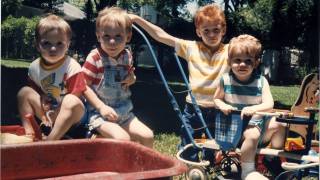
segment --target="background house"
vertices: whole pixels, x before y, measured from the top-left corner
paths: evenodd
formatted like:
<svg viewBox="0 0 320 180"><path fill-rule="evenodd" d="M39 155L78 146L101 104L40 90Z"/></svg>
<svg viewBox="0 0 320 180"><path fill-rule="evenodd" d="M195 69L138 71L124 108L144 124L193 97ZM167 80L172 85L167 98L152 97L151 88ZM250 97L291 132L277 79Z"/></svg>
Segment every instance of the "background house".
<svg viewBox="0 0 320 180"><path fill-rule="evenodd" d="M83 19L86 17L85 13L77 7L67 2L63 2L62 4L57 6L57 8L61 13L63 18L68 21L72 21L76 20ZM45 14L46 12L44 9L32 7L27 5L22 5L20 10L16 11L16 17L28 17L39 16Z"/></svg>

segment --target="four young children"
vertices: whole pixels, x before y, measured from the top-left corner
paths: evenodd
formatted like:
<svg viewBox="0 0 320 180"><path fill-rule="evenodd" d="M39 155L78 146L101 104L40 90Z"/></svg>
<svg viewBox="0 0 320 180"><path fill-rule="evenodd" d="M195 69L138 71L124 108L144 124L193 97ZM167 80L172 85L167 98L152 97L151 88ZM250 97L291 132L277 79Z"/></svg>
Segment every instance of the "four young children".
<svg viewBox="0 0 320 180"><path fill-rule="evenodd" d="M116 7L106 8L99 12L96 22L96 36L99 43L98 47L90 52L82 68L75 60L66 55L71 40L71 28L64 20L55 15L50 15L41 19L36 29L36 42L40 57L30 64L29 71L30 86L23 87L18 94L18 106L23 125L29 135L34 134L30 124L24 117L29 113L36 115L44 124L52 128L46 140L57 140L62 138L67 131L82 123L86 123L91 130L95 129L101 136L111 138L137 141L146 146L153 148L153 131L142 123L132 112L133 106L130 99L131 93L128 87L135 82L134 68L131 51L126 46L132 35L132 21L144 28L155 40L175 48L176 53L188 62L190 86L207 124L213 124L217 110L227 114L236 109L241 110L241 117L252 116L244 132L241 150L242 178L256 177L263 178L263 176L254 170L254 158L260 137L264 133L263 143L271 140L273 148L281 148L284 140L284 128L273 119L269 121L255 114L255 112L273 109L273 101L267 80L257 72L261 50L261 44L257 39L249 35L241 35L232 39L229 44L223 44L222 39L226 32L226 20L223 12L217 5L211 4L200 8L195 15L195 24L196 32L201 41L184 40L170 35L157 26L136 15L128 14L123 10ZM191 99L187 95L184 113L189 131L197 138L201 137L202 131L193 131L201 126L199 119L193 109ZM187 136L185 127L181 127L181 147L191 142ZM197 154L191 151L188 155L191 160L197 159ZM209 131L214 132L212 127Z"/></svg>

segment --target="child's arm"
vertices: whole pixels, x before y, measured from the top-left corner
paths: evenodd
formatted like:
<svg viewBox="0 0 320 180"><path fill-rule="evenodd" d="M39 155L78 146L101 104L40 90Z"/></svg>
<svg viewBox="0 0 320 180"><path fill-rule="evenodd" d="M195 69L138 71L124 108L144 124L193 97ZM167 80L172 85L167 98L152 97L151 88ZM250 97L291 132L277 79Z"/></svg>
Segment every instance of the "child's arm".
<svg viewBox="0 0 320 180"><path fill-rule="evenodd" d="M255 112L263 111L267 111L272 109L274 105L273 99L268 82L264 77L263 79L264 82L263 82L262 97L262 102L261 104L245 107L243 109L241 113L242 116L245 115L251 116L254 115Z"/></svg>
<svg viewBox="0 0 320 180"><path fill-rule="evenodd" d="M178 38L172 36L167 33L162 29L159 27L145 20L139 16L133 14L129 14L129 16L134 23L136 23L140 26L152 37L156 40L169 46L174 47L175 47L175 42L178 41Z"/></svg>
<svg viewBox="0 0 320 180"><path fill-rule="evenodd" d="M98 110L102 117L103 117L111 121L116 121L118 120L118 116L114 109L109 106L105 105L98 97L92 89L88 86L85 92L84 93L85 98L86 98L93 107L97 110Z"/></svg>
<svg viewBox="0 0 320 180"><path fill-rule="evenodd" d="M236 110L236 108L232 106L227 104L223 101L224 97L224 93L222 85L220 84L217 89L214 95L214 101L216 108L222 111L223 113L227 115L228 114L233 110Z"/></svg>

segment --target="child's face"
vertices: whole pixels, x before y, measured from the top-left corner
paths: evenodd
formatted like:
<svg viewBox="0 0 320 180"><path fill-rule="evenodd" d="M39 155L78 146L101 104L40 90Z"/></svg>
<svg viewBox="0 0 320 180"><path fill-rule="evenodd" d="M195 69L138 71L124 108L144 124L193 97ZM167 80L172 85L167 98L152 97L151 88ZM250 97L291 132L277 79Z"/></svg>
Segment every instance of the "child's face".
<svg viewBox="0 0 320 180"><path fill-rule="evenodd" d="M109 22L108 23L104 23L100 28L100 30L96 33L97 37L102 49L111 57L116 58L125 47L126 43L130 40L131 34L126 33L125 28L121 27L115 23Z"/></svg>
<svg viewBox="0 0 320 180"><path fill-rule="evenodd" d="M216 48L220 43L225 33L224 30L221 25L216 23L217 22L203 22L198 26L196 30L197 34L202 40L205 44L211 48Z"/></svg>
<svg viewBox="0 0 320 180"><path fill-rule="evenodd" d="M230 59L230 62L231 68L236 77L241 81L245 81L249 80L254 69L255 68L257 67L259 62L254 58L246 55L243 55L239 54L241 55L236 55Z"/></svg>
<svg viewBox="0 0 320 180"><path fill-rule="evenodd" d="M70 41L67 37L67 35L60 31L55 29L42 34L37 44L37 48L45 62L49 65L55 64L65 57L66 52L67 52Z"/></svg>

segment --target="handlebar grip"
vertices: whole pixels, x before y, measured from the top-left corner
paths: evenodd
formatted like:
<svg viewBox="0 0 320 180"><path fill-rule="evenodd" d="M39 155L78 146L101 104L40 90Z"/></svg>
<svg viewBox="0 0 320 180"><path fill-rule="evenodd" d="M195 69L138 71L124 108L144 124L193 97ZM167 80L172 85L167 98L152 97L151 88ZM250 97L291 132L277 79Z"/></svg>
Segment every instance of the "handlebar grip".
<svg viewBox="0 0 320 180"><path fill-rule="evenodd" d="M33 114L27 113L29 114L27 114L23 117L28 121L29 121L34 131L35 135L34 139L35 141L42 140L42 134L40 128L35 119Z"/></svg>

